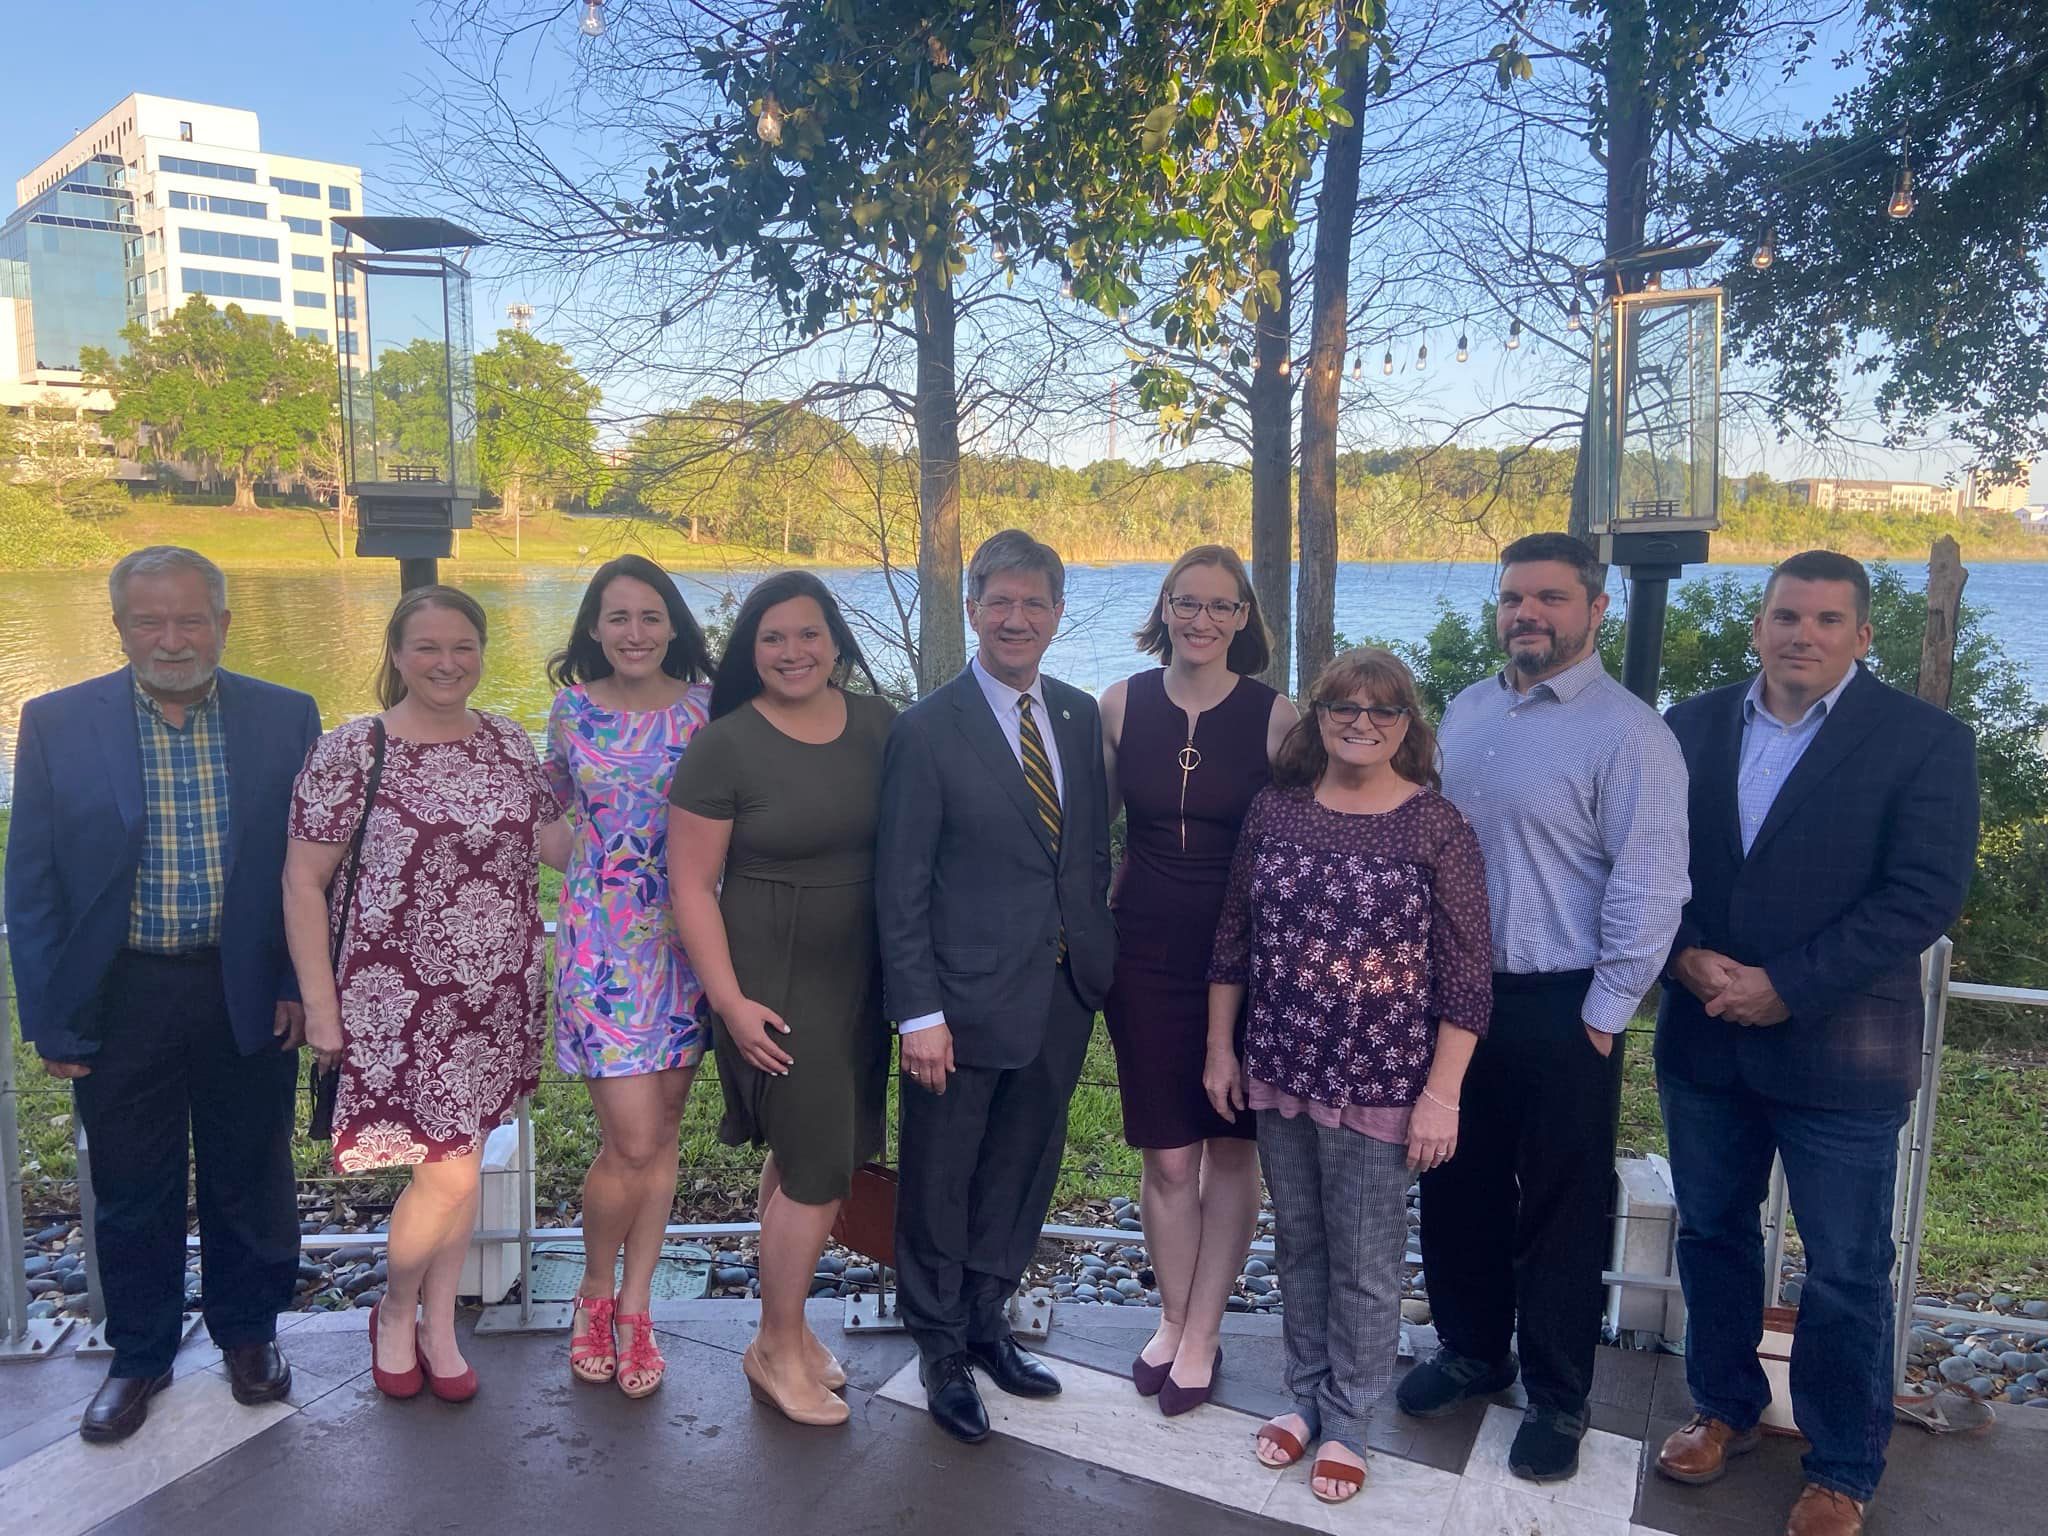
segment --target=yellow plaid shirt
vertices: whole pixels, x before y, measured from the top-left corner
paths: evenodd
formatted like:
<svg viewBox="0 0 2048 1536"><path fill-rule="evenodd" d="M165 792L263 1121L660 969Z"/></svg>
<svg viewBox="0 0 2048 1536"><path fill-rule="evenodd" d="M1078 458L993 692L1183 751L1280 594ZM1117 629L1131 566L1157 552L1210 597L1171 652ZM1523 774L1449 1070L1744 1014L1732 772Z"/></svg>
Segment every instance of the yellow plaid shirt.
<svg viewBox="0 0 2048 1536"><path fill-rule="evenodd" d="M135 694L146 820L145 837L131 910L128 947L155 953L182 953L219 944L229 821L229 772L217 683L200 702L186 709L183 725L172 725L160 705L137 684Z"/></svg>

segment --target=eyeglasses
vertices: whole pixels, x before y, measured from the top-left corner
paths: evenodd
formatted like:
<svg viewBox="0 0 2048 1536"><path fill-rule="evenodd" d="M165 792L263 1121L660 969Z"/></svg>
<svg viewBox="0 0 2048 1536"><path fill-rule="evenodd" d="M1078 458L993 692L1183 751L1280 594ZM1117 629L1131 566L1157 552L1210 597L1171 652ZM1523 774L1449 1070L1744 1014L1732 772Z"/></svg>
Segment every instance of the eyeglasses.
<svg viewBox="0 0 2048 1536"><path fill-rule="evenodd" d="M1410 713L1406 706L1394 706L1379 704L1363 705L1350 701L1317 701L1314 707L1340 726L1354 726L1363 714L1374 726L1384 729L1390 728Z"/></svg>
<svg viewBox="0 0 2048 1536"><path fill-rule="evenodd" d="M1216 599L1205 601L1189 594L1168 598L1168 605L1176 615L1184 619L1193 619L1204 612L1212 619L1220 623L1228 622L1247 606L1243 600Z"/></svg>
<svg viewBox="0 0 2048 1536"><path fill-rule="evenodd" d="M1049 617L1054 611L1054 604L1048 600L1034 596L1019 600L1006 597L975 600L977 607L998 620L1006 619L1020 609L1026 618L1035 621Z"/></svg>

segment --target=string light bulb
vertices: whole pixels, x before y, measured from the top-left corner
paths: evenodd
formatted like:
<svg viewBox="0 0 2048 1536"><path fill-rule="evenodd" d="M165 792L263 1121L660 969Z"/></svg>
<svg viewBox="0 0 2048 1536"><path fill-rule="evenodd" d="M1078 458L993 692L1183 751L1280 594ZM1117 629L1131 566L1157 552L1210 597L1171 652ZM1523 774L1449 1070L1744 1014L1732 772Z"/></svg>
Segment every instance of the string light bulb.
<svg viewBox="0 0 2048 1536"><path fill-rule="evenodd" d="M1467 334L1461 329L1458 339L1455 355L1455 360L1462 363L1468 360L1469 354L1469 347Z"/></svg>
<svg viewBox="0 0 2048 1536"><path fill-rule="evenodd" d="M1362 380L1363 364L1362 352L1354 355L1351 375L1354 381Z"/></svg>
<svg viewBox="0 0 2048 1536"><path fill-rule="evenodd" d="M1277 372L1280 377L1287 377L1291 375L1291 356L1282 356L1277 365Z"/></svg>
<svg viewBox="0 0 2048 1536"><path fill-rule="evenodd" d="M1419 346L1416 358L1415 369L1418 373L1426 370L1428 359L1428 349L1426 343Z"/></svg>
<svg viewBox="0 0 2048 1536"><path fill-rule="evenodd" d="M1075 290L1072 278L1063 281L1061 288L1061 296L1066 299L1073 299Z"/></svg>
<svg viewBox="0 0 2048 1536"><path fill-rule="evenodd" d="M1567 330L1571 332L1577 332L1582 329L1583 319L1583 312L1581 298L1575 293L1571 301L1567 316Z"/></svg>
<svg viewBox="0 0 2048 1536"><path fill-rule="evenodd" d="M783 117L773 94L769 93L764 99L756 123L757 135L763 143L772 147L779 144L783 136Z"/></svg>
<svg viewBox="0 0 2048 1536"><path fill-rule="evenodd" d="M1645 276L1644 290L1648 292L1662 291L1663 283L1663 274L1660 270L1653 268Z"/></svg>
<svg viewBox="0 0 2048 1536"><path fill-rule="evenodd" d="M1759 272L1768 270L1775 262L1774 231L1767 230L1762 240L1750 258L1752 267Z"/></svg>
<svg viewBox="0 0 2048 1536"><path fill-rule="evenodd" d="M1518 316L1512 321L1506 342L1507 350L1517 350L1521 344L1522 324Z"/></svg>
<svg viewBox="0 0 2048 1536"><path fill-rule="evenodd" d="M1384 354L1382 370L1385 375L1392 375L1394 371L1394 360L1391 347Z"/></svg>
<svg viewBox="0 0 2048 1536"><path fill-rule="evenodd" d="M577 28L584 37L594 38L604 35L605 23L601 12L602 0L585 0L584 11Z"/></svg>
<svg viewBox="0 0 2048 1536"><path fill-rule="evenodd" d="M1913 189L1913 179L1906 142L1902 140L1900 148L1900 159L1895 187L1886 209L1887 215L1894 219L1905 219L1914 212L1917 202Z"/></svg>

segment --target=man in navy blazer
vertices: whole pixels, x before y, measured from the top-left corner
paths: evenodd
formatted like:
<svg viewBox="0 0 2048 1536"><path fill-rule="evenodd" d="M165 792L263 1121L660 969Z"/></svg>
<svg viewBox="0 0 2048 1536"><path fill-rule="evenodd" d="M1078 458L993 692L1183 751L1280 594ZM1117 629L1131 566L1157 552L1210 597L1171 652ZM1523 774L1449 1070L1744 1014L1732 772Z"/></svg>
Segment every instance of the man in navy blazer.
<svg viewBox="0 0 2048 1536"><path fill-rule="evenodd" d="M87 1440L120 1440L142 1425L150 1397L167 1385L182 1334L188 1122L197 1175L205 1319L242 1403L271 1402L289 1391L290 1371L275 1343L276 1314L293 1299L299 1243L291 1149L295 1070L303 1023L283 934L281 886L291 785L321 727L310 696L218 669L230 621L223 573L195 551L160 545L125 556L109 578L115 622L129 667L31 700L22 711L5 873L5 913L22 1030L53 1076L70 1081L90 1150L100 1277L113 1364L79 1427Z"/></svg>
<svg viewBox="0 0 2048 1536"><path fill-rule="evenodd" d="M1752 1448L1770 1392L1757 1357L1766 1284L1759 1216L1774 1153L1781 1157L1807 1264L1790 1370L1794 1417L1808 1440L1805 1487L1786 1526L1789 1536L1852 1536L1881 1475L1892 1419L1891 1219L1898 1134L1919 1084L1923 1024L1919 956L1960 914L1975 863L1979 791L1972 732L1948 714L1882 683L1860 664L1871 644L1868 574L1854 559L1812 550L1777 565L1752 628L1762 674L1677 705L1667 715L1690 770L1690 897L1674 945L1656 1036L1656 1063L1679 1213L1677 1260L1690 1315L1686 1375L1696 1414L1663 1443L1658 1470L1684 1484L1714 1481L1730 1457Z"/></svg>

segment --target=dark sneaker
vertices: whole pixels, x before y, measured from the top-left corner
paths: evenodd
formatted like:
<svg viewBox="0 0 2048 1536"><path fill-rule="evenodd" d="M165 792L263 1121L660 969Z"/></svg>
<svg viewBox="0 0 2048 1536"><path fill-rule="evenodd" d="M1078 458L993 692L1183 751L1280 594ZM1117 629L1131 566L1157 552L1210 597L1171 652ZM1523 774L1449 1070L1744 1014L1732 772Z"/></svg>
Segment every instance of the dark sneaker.
<svg viewBox="0 0 2048 1536"><path fill-rule="evenodd" d="M1513 1441L1509 1453L1509 1470L1516 1476L1539 1484L1570 1479L1578 1470L1579 1446L1588 1426L1583 1414L1569 1414L1557 1409L1532 1405L1525 1410L1524 1420Z"/></svg>
<svg viewBox="0 0 2048 1536"><path fill-rule="evenodd" d="M1415 1418L1436 1418L1450 1413L1465 1398L1502 1392L1513 1384L1518 1374L1518 1360L1512 1353L1497 1362L1488 1363L1441 1349L1433 1358L1414 1367L1400 1383L1395 1393L1399 1409Z"/></svg>

